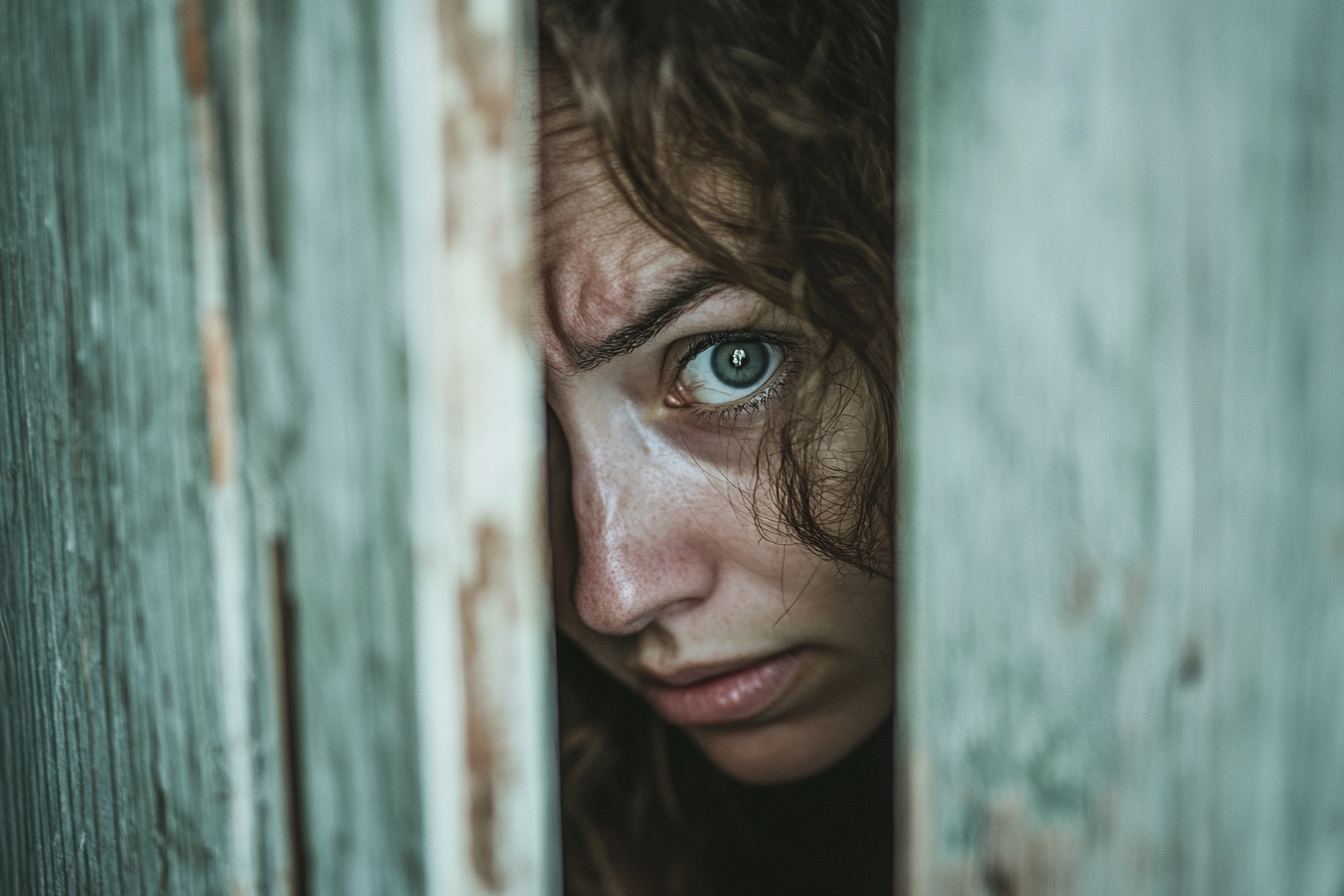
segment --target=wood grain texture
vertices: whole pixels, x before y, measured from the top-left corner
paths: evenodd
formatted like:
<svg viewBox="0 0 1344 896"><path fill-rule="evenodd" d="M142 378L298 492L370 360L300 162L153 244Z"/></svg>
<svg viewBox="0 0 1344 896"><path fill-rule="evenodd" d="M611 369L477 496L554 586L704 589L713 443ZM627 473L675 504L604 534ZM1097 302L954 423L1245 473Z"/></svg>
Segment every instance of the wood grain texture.
<svg viewBox="0 0 1344 896"><path fill-rule="evenodd" d="M259 740L275 744L277 761L269 771L287 795L275 812L294 827L272 829L270 845L295 891L328 894L416 894L424 890L414 651L406 353L394 141L397 108L385 74L390 63L384 14L372 4L337 2L231 0L220 5L211 30L220 61L217 85L228 143L231 224L242 410L247 444L244 473L256 518L257 593L273 605L257 613L259 627L278 626L257 662L287 685L278 689L289 724L257 727Z"/></svg>
<svg viewBox="0 0 1344 896"><path fill-rule="evenodd" d="M555 883L554 755L540 479L542 463L540 369L531 342L530 92L518 64L528 32L517 4L339 3L229 1L215 27L215 42L229 59L224 121L231 138L231 203L248 482L257 520L258 550L275 558L266 577L281 626L276 674L287 677L293 725L274 734L291 758L294 880L313 893L543 893Z"/></svg>
<svg viewBox="0 0 1344 896"><path fill-rule="evenodd" d="M531 258L533 193L531 29L525 3L469 0L414 0L395 6L396 66L411 432L412 524L415 565L417 678L425 828L427 893L436 896L559 893L558 816L550 606L546 575L542 477L544 451L542 377L533 321L536 278Z"/></svg>
<svg viewBox="0 0 1344 896"><path fill-rule="evenodd" d="M1027 0L1004 4L955 0L906 3L904 182L908 200L902 282L909 324L904 440L902 746L911 783L910 893L1340 895L1344 890L1344 356L1344 6L1325 0L1190 2Z"/></svg>
<svg viewBox="0 0 1344 896"><path fill-rule="evenodd" d="M523 18L517 6L284 2L128 2L4 6L3 47L0 364L3 551L0 890L6 893L541 893L556 887L553 716L541 503L540 369L530 338L530 126Z"/></svg>
<svg viewBox="0 0 1344 896"><path fill-rule="evenodd" d="M128 2L6 3L0 10L0 372L0 764L0 891L7 893L225 893L231 877L227 776L217 683L220 662L214 600L205 394L193 265L191 119L173 4Z"/></svg>

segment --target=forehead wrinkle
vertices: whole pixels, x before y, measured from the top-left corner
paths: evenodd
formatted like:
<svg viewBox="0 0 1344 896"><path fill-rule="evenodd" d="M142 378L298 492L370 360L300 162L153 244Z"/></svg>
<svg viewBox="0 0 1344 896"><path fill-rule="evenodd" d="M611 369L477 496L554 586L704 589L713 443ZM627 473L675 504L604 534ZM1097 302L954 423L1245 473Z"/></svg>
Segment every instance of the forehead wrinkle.
<svg viewBox="0 0 1344 896"><path fill-rule="evenodd" d="M583 369L580 360L586 341L584 331L598 332L604 320L612 315L604 313L603 302L591 301L593 295L610 296L614 291L607 282L607 278L592 261L584 264L548 265L542 271L543 302L546 324L543 342L556 363L551 364L560 371L571 373ZM628 307L631 303L627 301L618 304Z"/></svg>
<svg viewBox="0 0 1344 896"><path fill-rule="evenodd" d="M562 103L543 112L540 145L542 161L539 206L541 217L543 312L546 331L542 337L552 369L558 372L591 369L617 356L633 352L694 305L720 289L723 280L706 271L642 221L612 182L590 131L572 115L573 108Z"/></svg>
<svg viewBox="0 0 1344 896"><path fill-rule="evenodd" d="M728 286L722 278L708 270L694 269L679 272L637 304L642 312L635 320L597 342L574 346L579 369L592 369L618 356L634 352L683 315Z"/></svg>
<svg viewBox="0 0 1344 896"><path fill-rule="evenodd" d="M616 357L634 352L683 315L732 285L710 269L694 267L672 272L656 286L642 293L628 284L632 278L622 277L614 281L621 286L606 283L599 272L594 313L585 313L589 304L582 296L593 293L586 277L567 277L553 268L545 273L546 309L550 349L562 349L568 371L591 370ZM572 333L573 327L565 326L563 306L573 307L575 321L583 329L597 329L609 319L624 323L590 338ZM617 310L606 313L614 301Z"/></svg>

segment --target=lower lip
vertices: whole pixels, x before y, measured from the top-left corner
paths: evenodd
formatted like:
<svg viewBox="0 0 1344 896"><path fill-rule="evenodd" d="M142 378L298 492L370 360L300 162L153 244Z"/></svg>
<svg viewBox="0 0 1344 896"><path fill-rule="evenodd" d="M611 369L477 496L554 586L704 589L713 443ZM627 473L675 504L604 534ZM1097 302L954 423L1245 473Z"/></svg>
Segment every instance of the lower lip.
<svg viewBox="0 0 1344 896"><path fill-rule="evenodd" d="M644 686L645 693L657 712L672 724L684 726L700 726L744 721L767 709L788 686L800 661L799 654L795 651L774 656L756 664L686 686L672 686L645 680Z"/></svg>

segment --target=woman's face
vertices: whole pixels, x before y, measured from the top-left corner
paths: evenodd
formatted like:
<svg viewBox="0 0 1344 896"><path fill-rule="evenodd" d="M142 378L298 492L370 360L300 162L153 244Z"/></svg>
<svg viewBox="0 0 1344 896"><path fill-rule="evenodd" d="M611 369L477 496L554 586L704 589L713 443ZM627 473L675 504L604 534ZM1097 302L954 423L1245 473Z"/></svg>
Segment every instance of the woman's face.
<svg viewBox="0 0 1344 896"><path fill-rule="evenodd" d="M549 112L542 147L544 318L542 328L551 419L552 521L558 625L603 668L645 698L666 720L685 729L722 770L746 782L776 783L813 775L850 752L888 716L892 705L892 586L763 533L752 512L769 521L768 483L754 506L756 452L772 414L780 410L806 336L797 320L752 292L720 282L698 260L675 247L638 219L605 178L586 138L557 132Z"/></svg>

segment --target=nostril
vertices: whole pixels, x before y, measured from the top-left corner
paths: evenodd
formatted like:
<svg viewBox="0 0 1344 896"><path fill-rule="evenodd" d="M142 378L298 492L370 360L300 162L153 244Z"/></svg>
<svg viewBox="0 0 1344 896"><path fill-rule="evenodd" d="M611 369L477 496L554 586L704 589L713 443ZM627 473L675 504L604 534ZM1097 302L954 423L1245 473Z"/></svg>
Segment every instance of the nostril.
<svg viewBox="0 0 1344 896"><path fill-rule="evenodd" d="M634 634L648 625L656 615L656 608L640 600L641 590L632 582L594 574L584 569L587 564L581 562L575 588L575 605L581 619L587 627L601 634L620 636Z"/></svg>

